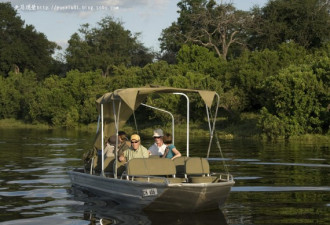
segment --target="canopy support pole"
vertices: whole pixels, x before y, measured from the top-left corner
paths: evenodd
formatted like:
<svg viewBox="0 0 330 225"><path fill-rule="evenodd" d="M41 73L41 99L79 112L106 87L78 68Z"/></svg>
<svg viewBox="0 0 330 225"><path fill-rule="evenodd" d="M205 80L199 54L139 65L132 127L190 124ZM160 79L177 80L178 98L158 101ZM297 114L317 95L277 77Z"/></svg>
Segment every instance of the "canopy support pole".
<svg viewBox="0 0 330 225"><path fill-rule="evenodd" d="M98 133L99 132L100 120L101 119L99 114L98 118L97 127L96 133Z"/></svg>
<svg viewBox="0 0 330 225"><path fill-rule="evenodd" d="M205 105L206 109L207 118L208 120L209 131L211 134L211 128L210 119L209 110L207 105Z"/></svg>
<svg viewBox="0 0 330 225"><path fill-rule="evenodd" d="M167 113L171 116L172 120L172 144L174 145L175 136L174 131L174 117L172 113L163 109L162 109L152 106L142 103L140 104L146 107L153 108L151 109L159 110L159 111Z"/></svg>
<svg viewBox="0 0 330 225"><path fill-rule="evenodd" d="M119 145L118 140L119 124L120 113L121 105L121 99L120 99L118 108L118 112L117 117L114 118L118 120L116 122L115 120L116 132L116 142L114 152L115 157L114 166L114 178L117 178L117 157L118 143ZM113 102L113 107L114 113L115 115L115 109L114 100Z"/></svg>
<svg viewBox="0 0 330 225"><path fill-rule="evenodd" d="M136 133L139 134L136 120L135 111L134 109L133 111L133 116L135 125Z"/></svg>
<svg viewBox="0 0 330 225"><path fill-rule="evenodd" d="M214 134L216 121L218 110L220 99L219 95L216 92L217 100L217 104L216 106L214 118L212 118L213 122L212 128L210 134L210 140L207 154L207 158L209 158L209 155L212 142ZM208 108L207 109L208 111Z"/></svg>
<svg viewBox="0 0 330 225"><path fill-rule="evenodd" d="M172 94L179 95L185 96L185 97L187 101L187 137L186 152L188 158L189 156L189 126L190 110L190 103L189 98L186 94L182 93L178 93L176 92Z"/></svg>
<svg viewBox="0 0 330 225"><path fill-rule="evenodd" d="M93 157L91 161L90 170L90 174L93 174L93 168L95 157ZM100 115L98 117L97 126L96 135L99 131L99 129L101 117Z"/></svg>
<svg viewBox="0 0 330 225"><path fill-rule="evenodd" d="M104 118L103 111L104 113L103 108L103 104L101 104L101 142L102 146L101 144L102 148L102 165L101 163L102 167L101 174L103 176L105 176L104 173Z"/></svg>

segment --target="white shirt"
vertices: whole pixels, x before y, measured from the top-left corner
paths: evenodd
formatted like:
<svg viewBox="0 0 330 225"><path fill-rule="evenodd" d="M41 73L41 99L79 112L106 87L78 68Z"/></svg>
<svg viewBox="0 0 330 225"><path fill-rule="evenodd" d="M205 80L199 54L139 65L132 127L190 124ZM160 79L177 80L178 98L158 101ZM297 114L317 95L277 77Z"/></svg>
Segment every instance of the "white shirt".
<svg viewBox="0 0 330 225"><path fill-rule="evenodd" d="M114 155L114 146L109 144L107 144L104 150L104 152L105 158L109 157L113 157Z"/></svg>
<svg viewBox="0 0 330 225"><path fill-rule="evenodd" d="M163 155L167 146L163 143L159 148L158 146L155 142L152 146L150 146L148 150L151 152L151 155Z"/></svg>

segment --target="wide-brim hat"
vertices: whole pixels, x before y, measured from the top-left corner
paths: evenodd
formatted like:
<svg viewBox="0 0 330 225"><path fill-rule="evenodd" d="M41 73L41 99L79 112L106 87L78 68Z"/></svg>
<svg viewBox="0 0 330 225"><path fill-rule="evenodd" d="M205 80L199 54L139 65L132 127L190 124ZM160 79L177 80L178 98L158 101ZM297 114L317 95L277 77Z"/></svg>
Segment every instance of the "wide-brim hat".
<svg viewBox="0 0 330 225"><path fill-rule="evenodd" d="M163 137L164 136L163 131L162 129L155 129L154 132L153 137Z"/></svg>

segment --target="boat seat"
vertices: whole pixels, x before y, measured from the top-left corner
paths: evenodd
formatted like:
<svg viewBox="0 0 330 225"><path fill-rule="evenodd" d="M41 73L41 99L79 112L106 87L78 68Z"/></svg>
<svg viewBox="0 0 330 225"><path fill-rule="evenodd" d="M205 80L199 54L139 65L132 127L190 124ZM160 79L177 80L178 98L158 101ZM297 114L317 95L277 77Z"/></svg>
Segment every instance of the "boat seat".
<svg viewBox="0 0 330 225"><path fill-rule="evenodd" d="M176 171L175 164L171 159L165 158L136 158L129 160L126 166L126 174L127 178L131 177L131 179L136 181L159 182L166 182L166 179L170 183L180 183L181 179L175 177Z"/></svg>
<svg viewBox="0 0 330 225"><path fill-rule="evenodd" d="M150 155L149 158L160 158L160 155Z"/></svg>
<svg viewBox="0 0 330 225"><path fill-rule="evenodd" d="M104 172L107 173L112 174L114 173L114 169L115 157L106 157L104 161ZM120 176L121 176L123 172L124 172L126 168L125 167L125 163L117 161L117 175ZM97 172L101 172L101 168L102 166L101 161L101 157L97 157L99 158L97 162L97 166L95 167L95 171Z"/></svg>
<svg viewBox="0 0 330 225"><path fill-rule="evenodd" d="M184 178L185 176L185 161L190 157L182 156L181 157L175 158L173 161L176 167L176 177L180 177Z"/></svg>
<svg viewBox="0 0 330 225"><path fill-rule="evenodd" d="M185 176L189 183L209 183L216 182L217 178L217 177L210 176L210 167L208 162L207 159L198 157L189 157L185 162Z"/></svg>

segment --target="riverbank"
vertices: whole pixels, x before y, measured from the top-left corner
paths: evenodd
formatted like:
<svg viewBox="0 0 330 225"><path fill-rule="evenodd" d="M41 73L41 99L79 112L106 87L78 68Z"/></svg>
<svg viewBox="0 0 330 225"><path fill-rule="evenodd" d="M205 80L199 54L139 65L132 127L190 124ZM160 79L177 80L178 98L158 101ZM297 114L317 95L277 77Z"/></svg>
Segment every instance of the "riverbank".
<svg viewBox="0 0 330 225"><path fill-rule="evenodd" d="M249 113L250 114L242 114L240 122L231 122L226 118L219 118L217 124L217 134L219 138L224 139L251 138L250 139L266 139L261 133L260 129L256 126L258 118L258 115ZM94 123L87 125L79 125L74 128L65 128L53 127L46 124L40 124L42 123L34 124L24 123L23 121L12 119L4 119L0 121L0 129L38 129L45 130L56 129L60 129L77 130L90 133L95 133L98 124ZM207 124L201 124L194 122L196 123L190 123L190 136L208 136L209 132ZM306 135L294 136L290 137L290 140L325 141L330 141L330 134L325 135L315 134L304 134ZM159 125L146 125L139 127L139 134L148 136L154 129L159 127ZM180 125L176 125L175 131L176 135L184 135L186 132L186 124L182 124ZM136 129L131 126L126 125L121 129L129 134L134 133ZM171 131L171 127L168 126L161 127L166 131Z"/></svg>

